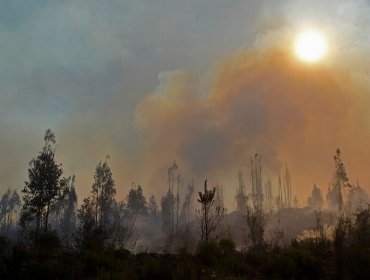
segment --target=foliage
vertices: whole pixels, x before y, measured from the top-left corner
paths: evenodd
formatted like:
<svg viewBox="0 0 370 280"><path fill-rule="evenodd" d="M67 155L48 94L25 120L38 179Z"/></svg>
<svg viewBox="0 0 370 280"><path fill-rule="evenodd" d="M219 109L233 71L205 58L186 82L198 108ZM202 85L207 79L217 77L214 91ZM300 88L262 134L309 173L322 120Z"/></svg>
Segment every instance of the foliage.
<svg viewBox="0 0 370 280"><path fill-rule="evenodd" d="M147 205L145 196L143 195L143 191L141 186L139 184L135 189L135 186L133 185L127 197L127 208L130 214L130 215L134 216L139 214L143 215L147 215L148 211L146 205ZM156 201L152 201L153 204ZM156 205L151 205L154 206Z"/></svg>
<svg viewBox="0 0 370 280"><path fill-rule="evenodd" d="M92 187L91 193L93 198L93 202L95 207L94 211L95 217L95 221L96 227L106 227L110 225L110 215L112 210L112 206L114 201L114 197L116 193L115 184L112 175L112 173L107 161L108 157L104 162L99 162L96 168L94 176L94 183Z"/></svg>
<svg viewBox="0 0 370 280"><path fill-rule="evenodd" d="M69 180L70 179L62 178L63 172L62 166L55 161L55 135L49 128L45 134L43 147L36 158L33 158L29 164L28 174L29 180L25 182L25 186L22 191L24 195L23 198L24 203L23 208L23 212L29 213L28 217L32 219L36 217L36 239L41 227L43 232L47 232L49 224L49 217L53 207L59 200L63 198L64 191Z"/></svg>

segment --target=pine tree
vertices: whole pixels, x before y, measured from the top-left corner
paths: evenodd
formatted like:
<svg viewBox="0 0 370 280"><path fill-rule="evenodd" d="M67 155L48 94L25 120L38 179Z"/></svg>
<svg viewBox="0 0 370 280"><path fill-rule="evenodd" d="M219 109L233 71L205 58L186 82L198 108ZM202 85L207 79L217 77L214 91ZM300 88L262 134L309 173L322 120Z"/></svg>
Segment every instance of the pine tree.
<svg viewBox="0 0 370 280"><path fill-rule="evenodd" d="M222 220L224 215L224 209L219 207L218 206L214 207L214 200L216 189L208 190L207 187L207 180L205 180L204 187L204 193L199 192L199 199L197 200L201 205L201 209L197 211L197 218L199 222L201 231L201 241L207 245L209 241L211 234L215 231Z"/></svg>

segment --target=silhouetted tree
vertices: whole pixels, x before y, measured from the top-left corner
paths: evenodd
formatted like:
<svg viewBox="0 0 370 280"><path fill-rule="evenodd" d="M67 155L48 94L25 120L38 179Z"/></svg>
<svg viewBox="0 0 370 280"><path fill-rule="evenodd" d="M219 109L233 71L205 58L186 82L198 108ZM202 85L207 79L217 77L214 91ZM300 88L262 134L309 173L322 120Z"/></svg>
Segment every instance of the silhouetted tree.
<svg viewBox="0 0 370 280"><path fill-rule="evenodd" d="M55 135L49 128L44 135L44 146L36 158L32 159L29 165L28 174L29 180L25 182L25 186L22 191L24 195L23 199L24 201L23 212L27 212L26 216L31 219L36 218L36 227L35 231L37 239L41 226L44 233L48 230L48 225L50 212L54 204L58 202L63 196L64 191L69 179L62 178L63 172L62 166L55 161Z"/></svg>
<svg viewBox="0 0 370 280"><path fill-rule="evenodd" d="M143 193L142 187L139 184L136 188L134 184L133 184L131 189L127 197L127 208L129 212L132 216L134 216L139 214L144 215L148 214L148 212L146 206L146 198Z"/></svg>
<svg viewBox="0 0 370 280"><path fill-rule="evenodd" d="M94 176L94 183L92 187L91 193L93 197L92 201L95 207L94 211L95 217L95 225L96 227L100 226L105 227L109 226L110 222L110 216L112 212L112 206L114 201L114 197L116 193L115 184L112 175L112 173L107 161L108 156L104 162L99 162L96 168Z"/></svg>
<svg viewBox="0 0 370 280"><path fill-rule="evenodd" d="M338 148L334 157L334 170L332 179L328 190L327 199L331 208L341 211L344 203L343 198L343 193L342 195L343 188L347 187L351 187L344 165L341 158L341 152Z"/></svg>
<svg viewBox="0 0 370 280"><path fill-rule="evenodd" d="M316 184L314 184L313 188L309 197L307 201L309 207L314 208L312 209L318 210L322 209L323 203L323 198L322 194L321 189L316 186Z"/></svg>
<svg viewBox="0 0 370 280"><path fill-rule="evenodd" d="M272 192L272 184L270 179L268 179L265 184L264 193L265 193L264 198L265 206L267 210L270 214L273 212L274 206L274 198Z"/></svg>
<svg viewBox="0 0 370 280"><path fill-rule="evenodd" d="M214 207L214 198L216 189L208 190L207 187L207 180L205 180L204 187L204 193L199 192L199 199L197 200L201 205L201 209L197 211L197 218L199 222L201 231L201 241L207 244L209 240L211 233L215 231L222 220L224 215L224 209L219 207L218 206Z"/></svg>
<svg viewBox="0 0 370 280"><path fill-rule="evenodd" d="M154 195L151 195L148 200L147 205L148 212L150 216L154 217L156 220L158 213L158 205L157 200Z"/></svg>
<svg viewBox="0 0 370 280"><path fill-rule="evenodd" d="M243 212L246 223L249 230L249 238L251 242L253 247L262 247L264 240L265 220L265 216L263 208L263 203L262 180L262 172L261 157L257 154L255 154L254 158L251 159L251 176L252 182L251 205L246 205L246 210Z"/></svg>
<svg viewBox="0 0 370 280"><path fill-rule="evenodd" d="M127 208L127 205L123 201L119 202L114 201L113 205L112 222L109 239L112 244L117 248L125 248L129 240L132 236L135 230L136 214L134 217Z"/></svg>
<svg viewBox="0 0 370 280"><path fill-rule="evenodd" d="M162 229L165 234L166 232L167 237L171 239L173 236L173 219L172 212L174 208L175 200L172 193L168 190L165 195L161 198L161 210L163 225Z"/></svg>
<svg viewBox="0 0 370 280"><path fill-rule="evenodd" d="M101 225L96 223L96 217L95 213L96 211L95 204L90 197L84 199L82 204L78 211L79 226L77 228L75 238L75 244L78 250L82 252L92 250L98 250L104 247L105 242L107 239L107 234L105 229Z"/></svg>
<svg viewBox="0 0 370 280"><path fill-rule="evenodd" d="M73 174L72 179L66 188L63 198L56 203L53 208L53 213L52 217L54 226L58 231L62 239L67 242L71 239L72 235L75 230L76 222L77 200L77 196L74 184L75 182L75 177Z"/></svg>
<svg viewBox="0 0 370 280"><path fill-rule="evenodd" d="M349 193L349 201L348 201L352 210L355 210L361 208L366 208L370 202L369 199L368 193L360 186L358 182L357 183L354 187L352 187Z"/></svg>
<svg viewBox="0 0 370 280"><path fill-rule="evenodd" d="M236 195L235 196L236 203L237 207L237 211L241 212L239 213L244 213L248 200L248 198L245 192L245 186L243 176L243 172L240 170L238 170L238 177L239 183Z"/></svg>
<svg viewBox="0 0 370 280"><path fill-rule="evenodd" d="M11 230L14 225L16 219L21 206L21 200L16 190L13 191L9 188L2 196L0 202L0 233L7 235Z"/></svg>
<svg viewBox="0 0 370 280"><path fill-rule="evenodd" d="M191 220L193 219L194 215L194 211L193 199L194 189L194 185L193 181L188 185L187 190L187 192L185 196L184 201L182 205L182 209L180 215L182 223L182 225L186 227L187 228Z"/></svg>

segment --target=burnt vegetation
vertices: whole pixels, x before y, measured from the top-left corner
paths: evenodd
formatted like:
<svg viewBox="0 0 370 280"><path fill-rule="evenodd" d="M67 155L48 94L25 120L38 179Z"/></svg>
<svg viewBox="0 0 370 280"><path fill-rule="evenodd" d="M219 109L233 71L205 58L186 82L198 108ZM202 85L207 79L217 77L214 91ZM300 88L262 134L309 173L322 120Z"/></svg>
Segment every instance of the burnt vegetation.
<svg viewBox="0 0 370 280"><path fill-rule="evenodd" d="M109 162L109 156L97 164L92 174L94 180L88 196L78 200L75 175L66 176L62 165L56 161L56 139L52 130L46 130L42 150L29 162L28 179L21 190L9 188L0 198L0 279L370 279L370 211L368 195L359 183L351 184L339 149L335 150L333 172L326 195L315 183L307 201L300 205L294 194L291 176L287 165L276 177L276 182L264 174L262 156L255 153L250 162L249 176L245 176L245 168L241 167L238 172L238 186L233 186L235 193L235 211L225 209L223 198L223 189L219 184L210 188L206 179L203 186L196 186L193 180L186 180L175 161L168 169L168 186L166 192L159 198L152 194L146 195L141 185L133 183L125 199L119 200L116 195L117 188ZM200 188L197 199L194 192Z"/></svg>

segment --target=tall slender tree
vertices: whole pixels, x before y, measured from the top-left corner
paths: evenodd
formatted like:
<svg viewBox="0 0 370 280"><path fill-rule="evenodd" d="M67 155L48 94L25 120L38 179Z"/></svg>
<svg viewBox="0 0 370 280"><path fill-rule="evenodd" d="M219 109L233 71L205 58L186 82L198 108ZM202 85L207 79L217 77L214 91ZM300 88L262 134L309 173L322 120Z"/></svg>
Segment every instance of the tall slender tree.
<svg viewBox="0 0 370 280"><path fill-rule="evenodd" d="M112 173L107 161L109 157L108 156L104 162L99 162L96 168L94 176L95 181L92 187L91 193L93 196L93 202L95 206L95 226L108 226L110 222L110 215L112 212L112 208L116 191Z"/></svg>
<svg viewBox="0 0 370 280"><path fill-rule="evenodd" d="M201 241L208 245L208 243L211 235L217 228L221 222L224 216L224 209L218 206L214 207L214 200L216 189L208 190L207 187L207 180L205 180L204 187L204 193L199 192L199 197L197 201L201 204L201 209L197 211L197 218L199 222L201 231Z"/></svg>
<svg viewBox="0 0 370 280"><path fill-rule="evenodd" d="M329 188L328 192L327 197L329 204L332 208L335 208L340 211L342 210L344 203L343 197L343 193L342 193L344 188L350 188L351 186L349 182L349 179L347 175L346 170L341 158L341 152L338 148L334 157L334 170L332 179Z"/></svg>

